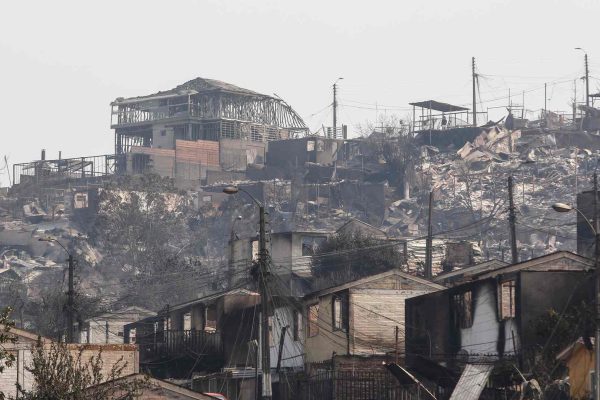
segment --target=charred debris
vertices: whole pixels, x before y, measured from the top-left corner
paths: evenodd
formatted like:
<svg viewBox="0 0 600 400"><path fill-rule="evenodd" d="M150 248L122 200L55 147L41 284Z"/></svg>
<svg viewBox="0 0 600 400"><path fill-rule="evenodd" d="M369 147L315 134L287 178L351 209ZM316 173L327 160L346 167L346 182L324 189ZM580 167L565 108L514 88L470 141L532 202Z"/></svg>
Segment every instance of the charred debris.
<svg viewBox="0 0 600 400"><path fill-rule="evenodd" d="M310 257L318 253L319 246L351 221L362 234L398 244L404 272L424 277L429 271L427 249L431 246L430 273L434 276L488 260L511 260L508 221L508 178L512 175L519 261L527 260L562 249L576 249L575 224L571 216L551 212L550 205L558 201L576 202L576 193L590 186L590 174L596 168L599 146L600 110L588 106L570 116L542 110L538 120L528 121L509 113L503 120L474 125L472 110L434 100L412 103L412 115L405 120L390 119L350 137L347 126L324 128L320 134L311 134L301 117L282 98L265 95L216 80L197 78L175 88L145 96L117 99L110 104L115 148L114 154L50 159L43 149L39 160L12 166L11 186L0 193L0 258L3 264L1 277L16 283L2 286L21 293L13 306L20 309L23 326L35 327L37 310L27 306L31 299L42 296L48 282L61 275L64 255L55 243L38 239L52 237L71 250L80 265L77 280L79 291L89 293L104 310L130 304L157 309L166 303L149 305L152 289L159 276L180 271L198 273L200 286L182 285L182 278L171 280L179 299L226 289L245 279L255 251L257 213L244 196L226 196L222 188L235 184L266 204L274 266L312 280ZM274 249L288 242L290 250ZM478 112L479 120L488 116Z"/></svg>

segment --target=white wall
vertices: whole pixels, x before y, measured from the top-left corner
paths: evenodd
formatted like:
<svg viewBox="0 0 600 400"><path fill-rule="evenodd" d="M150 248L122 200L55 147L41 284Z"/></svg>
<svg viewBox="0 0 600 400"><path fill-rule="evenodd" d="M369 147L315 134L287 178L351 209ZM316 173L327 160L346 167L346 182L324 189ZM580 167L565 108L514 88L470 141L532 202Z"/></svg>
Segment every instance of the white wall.
<svg viewBox="0 0 600 400"><path fill-rule="evenodd" d="M461 329L461 348L471 354L498 354L497 344L499 338L500 324L497 314L497 304L495 288L491 282L480 287L476 292L476 297L474 301L474 308L473 323L470 328ZM514 331L515 341L515 345L518 350L519 347L517 326L514 318L505 321L505 337L504 354L514 353L511 331Z"/></svg>

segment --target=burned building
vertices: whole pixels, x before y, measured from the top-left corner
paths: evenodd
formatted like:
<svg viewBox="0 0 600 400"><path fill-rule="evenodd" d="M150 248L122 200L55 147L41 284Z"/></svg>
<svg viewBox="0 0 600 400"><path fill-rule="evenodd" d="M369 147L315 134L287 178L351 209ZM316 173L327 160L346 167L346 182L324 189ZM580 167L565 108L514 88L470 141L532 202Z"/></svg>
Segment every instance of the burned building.
<svg viewBox="0 0 600 400"><path fill-rule="evenodd" d="M274 140L297 138L305 135L308 130L300 116L282 99L262 94L217 80L197 78L171 89L144 96L128 98L117 98L111 105L111 127L115 132L115 154L127 154L127 164L121 167L128 173L156 172L161 175L175 178L179 186L194 186L205 177L207 170L245 170L247 163L264 163L266 142Z"/></svg>
<svg viewBox="0 0 600 400"><path fill-rule="evenodd" d="M592 261L565 250L512 265L496 262L489 262L437 277L436 281L451 286L447 289L411 298L406 300L406 347L408 356L408 365L434 381L440 377L422 369L425 364L433 361L456 372L463 370L463 376L468 376L475 367L486 364L490 367L480 370L484 383L490 375L494 366L499 366L506 360L518 364L521 371L526 374L534 369L536 352L549 340L541 326L547 315L557 312L565 313L568 307L581 307L593 299Z"/></svg>

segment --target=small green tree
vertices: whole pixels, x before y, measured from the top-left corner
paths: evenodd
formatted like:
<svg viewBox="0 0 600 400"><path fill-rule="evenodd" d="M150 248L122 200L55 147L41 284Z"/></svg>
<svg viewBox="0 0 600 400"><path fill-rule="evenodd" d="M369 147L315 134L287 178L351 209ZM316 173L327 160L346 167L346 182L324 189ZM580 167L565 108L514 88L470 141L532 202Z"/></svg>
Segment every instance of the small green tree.
<svg viewBox="0 0 600 400"><path fill-rule="evenodd" d="M347 233L339 233L333 236L320 246L312 258L312 270L315 277L315 289L339 284L363 277L402 267L405 263L405 257L399 247L388 241L369 236L359 231Z"/></svg>
<svg viewBox="0 0 600 400"><path fill-rule="evenodd" d="M83 347L75 353L66 344L54 342L48 345L39 340L32 348L32 362L30 366L25 368L33 375L34 385L33 390L27 390L17 385L20 400L53 400L60 399L73 400L134 399L139 396L140 390L149 384L146 379L121 379L127 363L121 359L113 365L107 374L102 373L104 364L101 351L88 359L83 352Z"/></svg>

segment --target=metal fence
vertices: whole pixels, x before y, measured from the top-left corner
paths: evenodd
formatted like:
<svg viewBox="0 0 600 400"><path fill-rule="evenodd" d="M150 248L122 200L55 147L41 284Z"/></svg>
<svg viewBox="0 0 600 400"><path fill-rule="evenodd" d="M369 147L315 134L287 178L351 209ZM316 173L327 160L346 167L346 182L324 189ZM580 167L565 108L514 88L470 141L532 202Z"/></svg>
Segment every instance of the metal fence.
<svg viewBox="0 0 600 400"><path fill-rule="evenodd" d="M405 400L432 400L428 394L422 393L418 385L400 385L392 375L386 371L319 371L307 376L292 374L281 374L278 386L278 399L283 400Z"/></svg>

